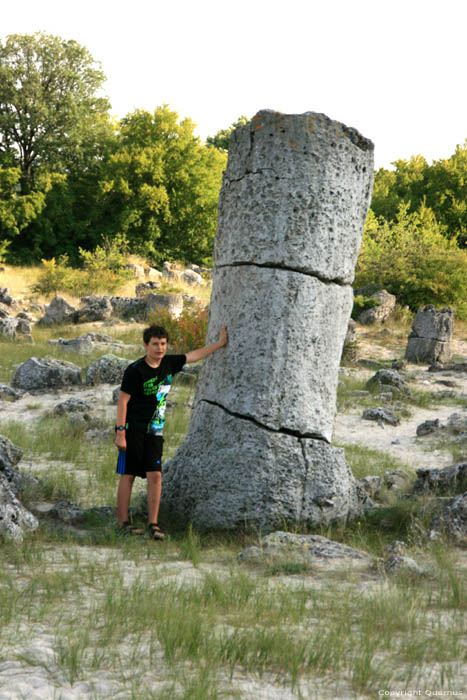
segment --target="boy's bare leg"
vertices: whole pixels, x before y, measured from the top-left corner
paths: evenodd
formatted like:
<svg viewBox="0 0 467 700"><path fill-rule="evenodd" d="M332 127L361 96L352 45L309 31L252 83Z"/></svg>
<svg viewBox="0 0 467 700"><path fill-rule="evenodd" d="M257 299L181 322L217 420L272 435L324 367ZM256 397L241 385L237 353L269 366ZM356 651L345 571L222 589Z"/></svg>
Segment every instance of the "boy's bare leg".
<svg viewBox="0 0 467 700"><path fill-rule="evenodd" d="M161 496L162 482L162 476L161 472L155 471L146 473L147 481L147 494L148 516L148 522L149 524L158 522L158 516Z"/></svg>
<svg viewBox="0 0 467 700"><path fill-rule="evenodd" d="M121 527L123 523L129 521L128 512L132 489L135 477L132 475L121 475L118 486L117 495L117 514L118 526Z"/></svg>

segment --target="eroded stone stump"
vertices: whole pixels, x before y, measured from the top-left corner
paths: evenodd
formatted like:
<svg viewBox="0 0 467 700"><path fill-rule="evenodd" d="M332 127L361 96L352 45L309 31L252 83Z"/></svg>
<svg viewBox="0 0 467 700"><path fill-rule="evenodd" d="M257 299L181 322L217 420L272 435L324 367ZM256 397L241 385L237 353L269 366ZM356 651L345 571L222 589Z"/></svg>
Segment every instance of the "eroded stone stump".
<svg viewBox="0 0 467 700"><path fill-rule="evenodd" d="M433 304L419 308L412 324L405 355L406 359L411 362L432 364L446 362L450 360L452 353L451 341L454 323L454 309L450 307L437 310Z"/></svg>
<svg viewBox="0 0 467 700"><path fill-rule="evenodd" d="M214 250L215 264L207 343L216 341L221 325L229 326L229 345L206 359L199 380L194 410L185 442L165 468L163 500L175 513L208 527L233 528L247 523L269 530L279 523L319 523L359 513L363 498L341 451L331 445L339 364L352 306L351 284L371 194L373 167L373 144L356 131L319 114L286 115L264 110L232 134L228 162L219 202L219 221Z"/></svg>

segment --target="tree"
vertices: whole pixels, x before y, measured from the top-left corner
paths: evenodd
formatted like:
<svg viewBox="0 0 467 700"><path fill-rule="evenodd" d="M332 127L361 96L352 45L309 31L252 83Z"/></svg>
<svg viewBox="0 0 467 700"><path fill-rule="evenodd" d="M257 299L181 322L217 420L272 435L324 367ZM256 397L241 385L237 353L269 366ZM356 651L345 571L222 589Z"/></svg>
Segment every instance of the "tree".
<svg viewBox="0 0 467 700"><path fill-rule="evenodd" d="M102 233L113 235L118 231L127 236L133 251L148 255L156 264L170 258L202 263L210 259L217 220L217 203L226 156L210 146L202 145L194 133L194 124L189 118L178 122L178 114L164 105L151 113L140 109L122 119L120 127L119 148L111 155L105 167L105 176L101 182L102 200Z"/></svg>
<svg viewBox="0 0 467 700"><path fill-rule="evenodd" d="M467 318L467 287L465 283L465 271L467 267L467 251L458 249L455 241L446 238L444 227L438 223L430 208L422 206L415 212L408 212L408 204L401 204L397 213L395 221L389 222L382 217L376 217L371 209L365 225L362 247L357 263L354 287L358 288L371 284L377 284L379 288L384 288L397 297L398 302L415 310L422 304L451 305L455 307L457 316L461 318Z"/></svg>
<svg viewBox="0 0 467 700"><path fill-rule="evenodd" d="M19 195L21 172L18 167L5 168L0 166L0 236L2 240L2 251L6 253L6 247L10 245L11 239L18 235L32 221L38 216L45 206L46 194L52 185L52 179L46 176L38 179L33 190L24 196Z"/></svg>
<svg viewBox="0 0 467 700"><path fill-rule="evenodd" d="M39 166L45 166L52 171L65 172L69 167L86 165L87 158L94 155L102 136L109 128L109 118L107 112L110 106L107 99L98 95L106 76L96 64L89 52L75 41L69 41L44 33L36 33L32 35L10 35L0 46L0 152L14 158L22 173L22 185L26 193L32 186L34 171Z"/></svg>
<svg viewBox="0 0 467 700"><path fill-rule="evenodd" d="M208 136L206 141L208 145L211 145L218 149L222 151L228 151L229 145L230 135L234 129L240 126L246 125L250 121L245 115L241 115L229 128L223 130L219 130L214 136Z"/></svg>

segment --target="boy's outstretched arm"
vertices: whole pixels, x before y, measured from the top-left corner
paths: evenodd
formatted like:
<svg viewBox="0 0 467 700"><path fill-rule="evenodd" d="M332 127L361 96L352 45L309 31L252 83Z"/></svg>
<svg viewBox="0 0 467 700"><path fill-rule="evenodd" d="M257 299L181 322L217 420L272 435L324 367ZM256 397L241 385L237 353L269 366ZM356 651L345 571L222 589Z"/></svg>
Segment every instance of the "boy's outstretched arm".
<svg viewBox="0 0 467 700"><path fill-rule="evenodd" d="M227 344L228 340L227 328L225 325L221 330L219 336L219 341L216 343L191 351L186 354L186 363L192 363L197 362L203 359L217 350L221 348Z"/></svg>

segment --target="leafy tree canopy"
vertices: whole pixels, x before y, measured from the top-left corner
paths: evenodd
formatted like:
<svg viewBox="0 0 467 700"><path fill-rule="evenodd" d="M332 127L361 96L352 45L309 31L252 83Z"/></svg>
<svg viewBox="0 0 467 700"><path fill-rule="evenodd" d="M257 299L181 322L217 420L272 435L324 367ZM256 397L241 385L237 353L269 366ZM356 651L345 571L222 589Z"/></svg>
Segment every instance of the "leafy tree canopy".
<svg viewBox="0 0 467 700"><path fill-rule="evenodd" d="M246 116L242 115L227 129L220 130L213 136L208 136L206 141L208 145L211 145L220 150L224 151L228 151L229 145L230 136L233 130L238 127L247 124L250 120Z"/></svg>
<svg viewBox="0 0 467 700"><path fill-rule="evenodd" d="M21 170L25 189L29 186L35 167L45 165L50 170L63 171L75 164L83 165L95 149L95 145L109 129L108 100L98 94L106 77L88 51L75 41L69 41L44 33L37 33L30 35L11 34L0 46L0 153L12 155Z"/></svg>
<svg viewBox="0 0 467 700"><path fill-rule="evenodd" d="M128 236L133 251L148 255L156 264L166 259L181 259L196 262L206 261L211 253L217 218L217 203L226 156L212 147L202 145L194 133L194 124L189 118L179 122L177 113L164 104L153 112L138 110L123 119L120 126L119 146L106 162L100 184L102 195L102 232L111 236L116 230Z"/></svg>

